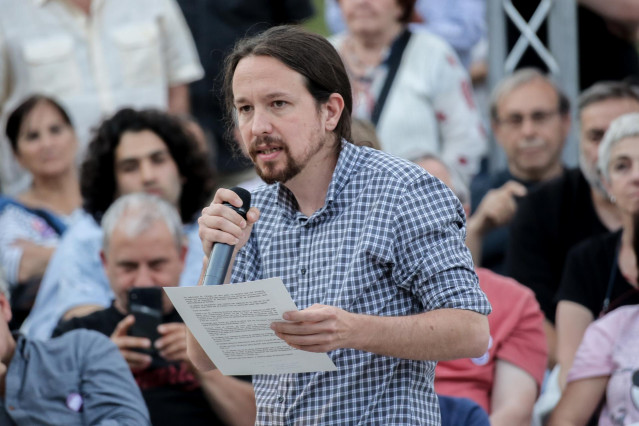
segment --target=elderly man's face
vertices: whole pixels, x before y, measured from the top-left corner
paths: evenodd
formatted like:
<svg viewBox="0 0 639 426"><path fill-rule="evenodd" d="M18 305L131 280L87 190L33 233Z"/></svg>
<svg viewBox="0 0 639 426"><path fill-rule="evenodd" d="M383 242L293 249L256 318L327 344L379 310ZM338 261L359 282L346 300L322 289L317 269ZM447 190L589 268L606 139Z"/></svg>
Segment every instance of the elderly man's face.
<svg viewBox="0 0 639 426"><path fill-rule="evenodd" d="M493 129L497 140L503 148L507 156L509 169L517 177L528 180L535 180L544 179L546 173L555 169L560 162L562 149L570 127L570 119L568 115L562 116L559 111L559 98L553 87L546 81L539 79L535 79L520 86L503 96L497 103L497 119L493 124Z"/></svg>
<svg viewBox="0 0 639 426"><path fill-rule="evenodd" d="M598 153L598 147L605 133L613 120L622 115L633 112L639 112L639 102L627 98L625 99L609 99L591 104L582 109L580 116L580 163L581 169L591 186L599 188L601 185L597 169Z"/></svg>
<svg viewBox="0 0 639 426"><path fill-rule="evenodd" d="M177 286L183 269L186 250L184 246L180 251L176 246L174 239L165 222L161 220L156 221L139 235L130 235L126 230L126 215L123 221L113 230L107 249L102 254L103 264L112 289L115 295L115 307L124 314L128 311L128 291L134 287L152 287ZM163 293L163 309L165 313L170 312L172 308L167 296Z"/></svg>
<svg viewBox="0 0 639 426"><path fill-rule="evenodd" d="M278 182L287 183L306 170L316 167L326 167L325 159L335 157L335 138L332 132L337 124L341 110L337 114L326 104L318 105L306 87L302 75L291 69L272 57L260 56L248 56L239 61L234 74L232 86L235 106L238 118L238 127L242 141L261 178L268 183Z"/></svg>

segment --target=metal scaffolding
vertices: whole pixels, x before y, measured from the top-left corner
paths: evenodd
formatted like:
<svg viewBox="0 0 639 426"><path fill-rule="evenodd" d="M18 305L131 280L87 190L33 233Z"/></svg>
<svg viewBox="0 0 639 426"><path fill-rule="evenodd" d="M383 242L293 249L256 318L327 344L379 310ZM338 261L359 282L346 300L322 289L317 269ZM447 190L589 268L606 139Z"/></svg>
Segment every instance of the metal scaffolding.
<svg viewBox="0 0 639 426"><path fill-rule="evenodd" d="M571 101L573 125L563 153L563 161L570 166L575 166L578 162L578 141L576 105L579 92L579 70L577 22L577 6L575 0L527 0L540 2L528 21L524 19L511 0L487 0L487 14L489 45L489 71L488 80L490 91L505 76L517 69L522 57L528 48L532 48L543 62L554 79ZM489 157L490 170L502 169L506 164L505 155L492 139ZM507 25L509 21L513 23L519 33L518 38L512 49L508 50ZM543 42L536 33L545 21L548 32L547 43Z"/></svg>

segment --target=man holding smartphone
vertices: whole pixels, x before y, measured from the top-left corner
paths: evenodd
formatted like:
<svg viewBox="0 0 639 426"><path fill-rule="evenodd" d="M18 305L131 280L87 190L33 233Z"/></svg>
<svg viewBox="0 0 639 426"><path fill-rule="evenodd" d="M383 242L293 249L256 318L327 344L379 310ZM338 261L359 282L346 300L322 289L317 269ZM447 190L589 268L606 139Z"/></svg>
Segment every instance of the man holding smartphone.
<svg viewBox="0 0 639 426"><path fill-rule="evenodd" d="M180 217L173 206L155 196L142 193L121 196L107 211L102 220L104 236L101 258L115 298L110 307L83 317L77 317L59 325L54 336L80 327L99 331L111 337L131 369L144 397L154 425L191 424L254 424L255 403L251 384L232 377L226 377L220 374L201 373L193 368L187 356L185 342L186 328L161 287L178 285L187 250ZM161 310L157 328L153 330L153 310ZM133 326L138 325L138 335L132 335ZM153 334L158 337L152 342ZM130 300L131 294L137 300Z"/></svg>

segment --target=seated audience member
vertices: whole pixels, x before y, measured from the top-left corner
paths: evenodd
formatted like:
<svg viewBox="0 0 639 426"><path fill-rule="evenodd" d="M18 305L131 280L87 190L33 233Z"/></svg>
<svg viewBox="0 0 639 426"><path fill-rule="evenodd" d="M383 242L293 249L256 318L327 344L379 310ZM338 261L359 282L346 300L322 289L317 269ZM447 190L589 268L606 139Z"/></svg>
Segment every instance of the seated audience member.
<svg viewBox="0 0 639 426"><path fill-rule="evenodd" d="M410 29L415 32L428 31L442 38L454 48L462 63L468 67L470 63L472 49L478 43L485 32L486 22L485 16L486 12L485 0L416 0L413 14L410 18ZM338 4L339 0L325 0L325 20L331 32L335 33L345 31L345 24Z"/></svg>
<svg viewBox="0 0 639 426"><path fill-rule="evenodd" d="M469 77L450 46L436 36L425 32L411 33L407 26L415 0L404 1L364 2L357 0L340 0L339 4L345 18L348 31L330 38L343 60L350 79L354 97L353 116L370 120L376 127L384 151L403 158L414 160L426 154L437 154L451 167L459 171L467 184L478 170L480 161L486 150L486 139L479 112L475 106Z"/></svg>
<svg viewBox="0 0 639 426"><path fill-rule="evenodd" d="M73 329L84 328L98 331L111 337L128 363L141 390L155 426L185 424L191 425L232 424L254 424L255 403L251 384L232 377L223 376L219 371L200 373L190 365L186 352L186 327L162 290L162 323L158 328L159 338L153 342L149 337L136 337L128 335L136 320L129 308L129 292L132 288L176 286L184 266L187 248L180 218L175 208L158 197L142 193L124 195L114 202L104 215L102 222L103 236L101 259L115 297L111 306L82 317L75 317L57 326L54 336ZM149 354L136 351L152 347L153 351Z"/></svg>
<svg viewBox="0 0 639 426"><path fill-rule="evenodd" d="M58 0L40 1L0 0L0 102L0 122L19 101L33 93L47 93L59 99L72 117L78 137L78 161L83 158L90 139L90 130L99 125L103 118L124 107L161 109L176 113L188 112L189 106L189 83L200 79L204 76L191 35L175 0ZM28 183L24 170L11 161L8 144L0 137L0 174L6 193L14 194Z"/></svg>
<svg viewBox="0 0 639 426"><path fill-rule="evenodd" d="M597 410L601 407L598 424L604 426L639 424L639 337L639 306L635 304L618 308L590 324L584 334L567 377L567 384L560 400L548 424L552 426L568 426L585 425L593 415L597 416ZM637 226L639 219L635 214L633 221L635 227L631 245L635 253L639 252L639 235ZM634 263L634 281L636 286L638 266Z"/></svg>
<svg viewBox="0 0 639 426"><path fill-rule="evenodd" d="M112 298L112 293L100 262L99 256L102 232L98 224L103 213L116 198L122 195L141 191L158 195L179 209L189 241L186 265L180 279L180 285L194 285L198 282L203 254L195 219L210 196L213 186L210 168L192 138L187 134L179 121L168 114L153 110L141 110L124 109L102 123L89 147L81 172L81 187L86 214L67 231L52 258L42 281L41 288L32 311L21 330L30 337L48 338L59 319L64 316L82 315L108 306Z"/></svg>
<svg viewBox="0 0 639 426"><path fill-rule="evenodd" d="M551 182L541 184L520 200L516 214L511 223L506 260L506 274L533 290L547 320L545 324L549 347L549 365L554 365L556 356L554 327L556 308L555 296L560 284L567 252L575 245L586 238L618 229L621 225L621 220L615 205L611 203L600 182L597 170L597 148L604 133L614 118L629 112L639 112L639 96L634 88L624 83L610 82L597 84L583 93L579 98L580 148L580 168L570 170Z"/></svg>
<svg viewBox="0 0 639 426"><path fill-rule="evenodd" d="M535 69L522 69L503 79L496 87L492 94L490 105L491 124L495 138L506 154L507 168L489 177L477 176L471 184L471 212L473 220L468 223L468 242L474 253L479 255L477 264L499 273L504 273L505 250L508 239L508 226L517 209L517 199L525 195L529 189L537 184L560 176L565 171L560 157L570 128L570 108L568 99L551 79ZM490 199L479 208L480 203L485 197ZM482 240L478 245L474 240Z"/></svg>
<svg viewBox="0 0 639 426"><path fill-rule="evenodd" d="M6 133L16 161L31 174L31 185L27 190L19 194L15 198L0 196L0 265L5 269L10 287L13 313L12 328L19 326L32 306L41 280L54 249L66 228L77 217L81 201L80 191L75 163L77 144L75 133L66 111L53 99L35 94L26 99L9 115L6 127Z"/></svg>
<svg viewBox="0 0 639 426"><path fill-rule="evenodd" d="M439 394L470 398L480 404L490 415L491 425L530 425L534 404L540 391L547 363L547 350L543 324L543 315L532 291L513 280L499 275L485 268L476 268L481 288L486 295L493 308L493 312L488 316L491 336L488 351L480 358L452 360L438 363L435 373L435 390Z"/></svg>
<svg viewBox="0 0 639 426"><path fill-rule="evenodd" d="M94 331L78 330L61 337L44 342L13 335L9 328L12 314L9 298L9 287L0 267L0 425L7 426L27 425L32 426L59 425L150 425L148 412L143 399L127 365L115 345L102 335Z"/></svg>
<svg viewBox="0 0 639 426"><path fill-rule="evenodd" d="M487 352L479 358L439 361L435 371L435 389L438 394L457 397L469 398L479 404L490 416L490 424L495 426L530 425L534 404L540 390L547 363L547 349L543 326L544 317L532 291L513 280L496 274L486 268L476 268L480 286L494 309L488 317L491 336ZM452 185L455 181L444 164L433 158L427 163L418 163L430 173L437 177L458 194L460 188Z"/></svg>
<svg viewBox="0 0 639 426"><path fill-rule="evenodd" d="M639 213L639 113L625 114L613 121L605 135L599 148L598 164L604 186L618 208L622 219L622 230L593 237L581 243L571 250L567 257L562 282L557 295L558 304L556 317L557 333L557 354L560 367L559 384L563 385L582 337L588 325L600 315L624 305L639 303L636 256L633 244L637 224L633 220Z"/></svg>

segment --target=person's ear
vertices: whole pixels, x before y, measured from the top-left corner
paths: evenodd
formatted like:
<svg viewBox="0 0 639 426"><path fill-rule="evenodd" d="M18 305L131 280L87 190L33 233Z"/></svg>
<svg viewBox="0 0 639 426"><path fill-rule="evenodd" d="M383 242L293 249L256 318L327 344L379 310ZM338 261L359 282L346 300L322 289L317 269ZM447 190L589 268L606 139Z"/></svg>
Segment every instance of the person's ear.
<svg viewBox="0 0 639 426"><path fill-rule="evenodd" d="M340 94L336 93L332 93L329 98L324 105L324 110L326 115L325 120L325 130L329 132L335 130L338 124L345 106L344 100Z"/></svg>
<svg viewBox="0 0 639 426"><path fill-rule="evenodd" d="M185 237L180 252L180 261L184 263L185 263L188 250L188 243L186 239Z"/></svg>
<svg viewBox="0 0 639 426"><path fill-rule="evenodd" d="M106 256L104 250L100 250L100 259L103 267L106 271L108 261Z"/></svg>

